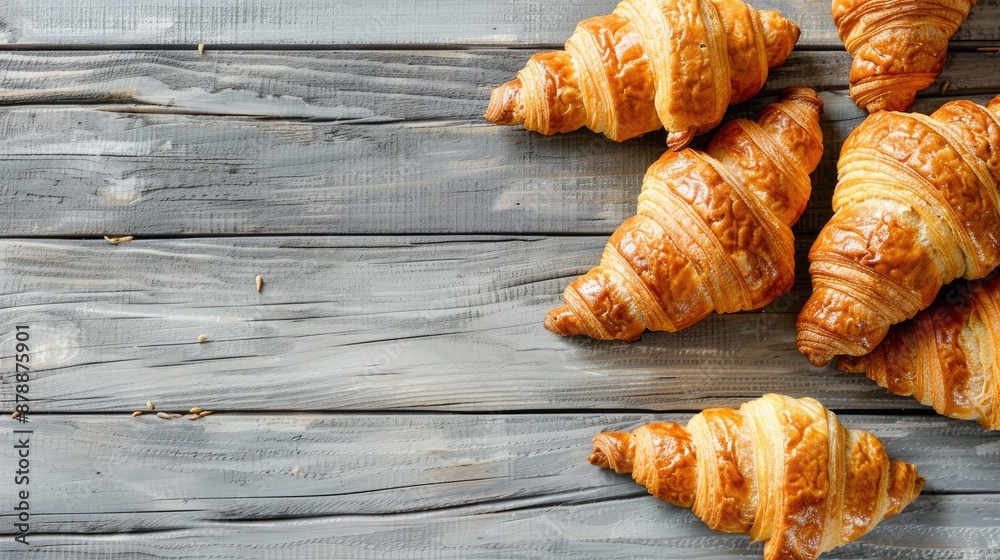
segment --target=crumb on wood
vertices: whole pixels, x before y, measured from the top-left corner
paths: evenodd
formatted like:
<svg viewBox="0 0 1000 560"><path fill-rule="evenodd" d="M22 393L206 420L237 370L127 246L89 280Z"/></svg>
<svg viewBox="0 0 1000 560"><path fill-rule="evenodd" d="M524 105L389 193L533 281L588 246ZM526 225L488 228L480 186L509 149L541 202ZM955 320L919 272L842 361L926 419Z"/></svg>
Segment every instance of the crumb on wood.
<svg viewBox="0 0 1000 560"><path fill-rule="evenodd" d="M256 287L256 291L259 293L261 292L264 284L263 276L259 275L255 278Z"/></svg>
<svg viewBox="0 0 1000 560"><path fill-rule="evenodd" d="M133 240L134 236L129 235L127 236L122 236L114 237L104 236L104 240L108 243L113 245L117 245L119 244L128 242Z"/></svg>
<svg viewBox="0 0 1000 560"><path fill-rule="evenodd" d="M155 406L153 402L151 401L146 401L146 405L147 407L150 411L154 411L155 410Z"/></svg>
<svg viewBox="0 0 1000 560"><path fill-rule="evenodd" d="M15 419L19 417L20 416L20 412L19 411L15 411L11 414L11 418Z"/></svg>
<svg viewBox="0 0 1000 560"><path fill-rule="evenodd" d="M206 341L207 339L207 335L203 334L200 334L197 339L197 342L202 343Z"/></svg>
<svg viewBox="0 0 1000 560"><path fill-rule="evenodd" d="M205 50L205 44L203 43L199 43L198 46L198 50L200 54L204 54Z"/></svg>
<svg viewBox="0 0 1000 560"><path fill-rule="evenodd" d="M950 81L945 81L941 86L940 90L939 95L944 95L948 90L950 86Z"/></svg>
<svg viewBox="0 0 1000 560"><path fill-rule="evenodd" d="M133 417L137 417L143 414L143 411L139 410L137 410L133 412L131 416Z"/></svg>
<svg viewBox="0 0 1000 560"><path fill-rule="evenodd" d="M979 52L991 52L995 53L1000 52L1000 46L984 46L986 47L981 47L977 48L978 53Z"/></svg>

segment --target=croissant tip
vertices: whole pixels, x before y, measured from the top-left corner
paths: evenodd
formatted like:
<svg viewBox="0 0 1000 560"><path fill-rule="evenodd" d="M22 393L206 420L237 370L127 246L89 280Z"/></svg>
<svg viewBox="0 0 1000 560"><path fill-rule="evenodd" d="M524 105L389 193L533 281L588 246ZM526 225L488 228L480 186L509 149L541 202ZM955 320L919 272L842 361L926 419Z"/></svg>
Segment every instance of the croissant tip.
<svg viewBox="0 0 1000 560"><path fill-rule="evenodd" d="M544 327L551 332L565 336L572 336L586 334L584 326L574 312L568 306L564 305L550 311L546 316L544 322Z"/></svg>
<svg viewBox="0 0 1000 560"><path fill-rule="evenodd" d="M800 342L796 345L799 352L804 355L811 364L816 367L823 367L829 364L834 359L835 355L823 353L817 349L811 344Z"/></svg>
<svg viewBox="0 0 1000 560"><path fill-rule="evenodd" d="M800 36L800 28L793 22L779 12L771 10L759 10L759 15L764 32L765 48L768 67L773 68L782 64L791 53Z"/></svg>
<svg viewBox="0 0 1000 560"><path fill-rule="evenodd" d="M603 468L609 468L610 465L607 456L603 451L599 449L595 449L592 453L588 458L588 461L593 465Z"/></svg>
<svg viewBox="0 0 1000 560"><path fill-rule="evenodd" d="M824 103L815 90L807 87L797 86L791 86L782 91L781 101L796 101L806 103L814 107L818 112L822 112L824 107Z"/></svg>
<svg viewBox="0 0 1000 560"><path fill-rule="evenodd" d="M631 472L633 467L630 449L632 437L630 433L618 432L603 432L593 437L593 453L588 457L591 464L604 468L609 468L620 474Z"/></svg>
<svg viewBox="0 0 1000 560"><path fill-rule="evenodd" d="M520 79L514 79L498 87L493 90L487 110L484 117L492 123L500 125L516 125L524 122L524 109L522 93L522 85Z"/></svg>
<svg viewBox="0 0 1000 560"><path fill-rule="evenodd" d="M935 75L928 75L923 80L910 76L876 76L864 77L851 85L849 92L856 105L872 114L883 110L900 112L909 109L915 101L917 91L933 82Z"/></svg>
<svg viewBox="0 0 1000 560"><path fill-rule="evenodd" d="M696 131L694 127L682 132L668 132L666 142L667 146L670 151L680 151L687 147L696 135Z"/></svg>

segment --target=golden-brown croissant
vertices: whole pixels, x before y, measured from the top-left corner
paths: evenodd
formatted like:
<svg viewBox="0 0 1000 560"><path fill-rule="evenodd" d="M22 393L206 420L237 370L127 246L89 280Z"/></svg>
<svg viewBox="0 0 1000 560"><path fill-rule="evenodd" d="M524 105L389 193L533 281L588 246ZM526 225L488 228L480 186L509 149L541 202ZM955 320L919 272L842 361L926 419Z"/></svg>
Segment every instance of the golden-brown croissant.
<svg viewBox="0 0 1000 560"><path fill-rule="evenodd" d="M871 353L864 356L842 358L837 365L845 372L863 372L880 385L899 395L912 395L923 404L931 406L939 413L950 417L977 421L986 428L1000 430L1000 271L981 281L970 282L943 293L932 306L918 314L911 320L892 327L886 337Z"/></svg>
<svg viewBox="0 0 1000 560"><path fill-rule="evenodd" d="M845 428L833 414L816 401L771 394L742 405L739 409L711 409L694 416L685 427L672 423L646 424L629 433L601 433L595 437L590 463L629 474L655 496L676 505L689 508L711 528L730 533L748 533L753 541L764 541L765 560L815 559L819 554L858 539L886 517L897 514L919 494L925 481L911 464L890 460L878 439L869 433Z"/></svg>
<svg viewBox="0 0 1000 560"><path fill-rule="evenodd" d="M620 142L663 127L668 131L668 144L673 150L685 147L694 135L705 132L719 124L728 105L751 98L764 85L769 68L782 64L798 39L799 28L776 12L755 10L740 0L623 0L610 15L591 18L581 22L563 50L535 54L515 79L495 89L485 118L497 124L523 124L527 129L547 134L572 131L584 126Z"/></svg>
<svg viewBox="0 0 1000 560"><path fill-rule="evenodd" d="M840 178L833 197L834 215L820 233L809 254L813 293L798 316L798 348L815 365L824 365L837 355L866 355L885 335L889 326L911 317L932 303L941 286L957 278L982 278L1000 263L1000 196L996 187L1000 177L1000 95L985 108L968 100L947 103L930 116L883 111L870 116L845 140L838 165Z"/></svg>
<svg viewBox="0 0 1000 560"><path fill-rule="evenodd" d="M832 9L839 36L854 59L850 75L850 94L858 106L874 113L879 110L903 111L912 105L916 92L933 84L943 67L949 39L966 18L976 0L833 0Z"/></svg>
<svg viewBox="0 0 1000 560"><path fill-rule="evenodd" d="M626 220L610 238L598 267L570 283L564 294L565 305L550 312L544 321L547 329L563 335L585 334L598 339L636 340L645 329L671 332L690 326L714 310L721 313L760 308L791 289L794 278L794 248L791 227L807 205L811 189L809 174L821 159L823 147L819 119L822 103L816 93L806 88L788 88L780 102L767 106L758 122L735 120L722 127L709 144L706 153L690 149L666 153L647 171L636 215Z"/></svg>

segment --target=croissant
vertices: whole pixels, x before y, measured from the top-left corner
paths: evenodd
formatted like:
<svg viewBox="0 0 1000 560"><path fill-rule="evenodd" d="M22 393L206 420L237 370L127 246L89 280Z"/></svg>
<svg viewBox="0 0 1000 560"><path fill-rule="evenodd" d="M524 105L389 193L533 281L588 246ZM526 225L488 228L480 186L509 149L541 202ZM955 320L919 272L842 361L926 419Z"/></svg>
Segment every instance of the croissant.
<svg viewBox="0 0 1000 560"><path fill-rule="evenodd" d="M870 116L845 140L838 165L839 181L833 196L834 215L820 233L809 254L813 292L797 318L798 348L814 365L824 365L837 354L866 355L884 337L890 325L909 319L932 302L941 286L957 278L981 279L1000 263L1000 195L996 189L1000 176L1000 95L985 108L967 100L947 103L930 116L882 111Z"/></svg>
<svg viewBox="0 0 1000 560"><path fill-rule="evenodd" d="M685 427L672 423L650 423L629 433L601 433L595 437L590 463L629 474L653 495L672 504L692 509L710 528L729 533L748 533L754 542L764 540L765 560L815 559L822 553L851 542L868 532L883 519L901 512L920 492L925 481L911 464L890 460L878 439L869 433L845 428L833 413L811 398L797 399L771 394L742 405L739 409L711 409L694 416Z"/></svg>
<svg viewBox="0 0 1000 560"><path fill-rule="evenodd" d="M764 306L791 288L794 278L794 248L791 227L807 205L811 189L809 174L822 158L822 134L818 122L823 103L812 89L788 88L780 102L767 106L758 122L733 120L719 130L704 153L690 149L666 153L646 172L636 215L625 221L611 237L602 256L601 265L569 284L564 293L564 305L550 312L544 321L547 329L563 335L585 334L598 339L636 340L645 329L676 332L707 316L711 311L732 312Z"/></svg>
<svg viewBox="0 0 1000 560"><path fill-rule="evenodd" d="M832 5L833 17L839 35L849 53L854 57L850 75L850 94L858 106L873 113L879 110L901 111L910 108L915 98L916 92L933 84L944 64L948 41L965 19L976 0L834 0Z"/></svg>
<svg viewBox="0 0 1000 560"><path fill-rule="evenodd" d="M899 395L912 395L923 404L932 406L938 413L954 418L975 420L988 429L1000 430L1000 271L981 281L969 282L938 298L932 306L916 315L912 320L892 327L883 341L869 355L842 358L837 365L842 371L864 373L880 385Z"/></svg>
<svg viewBox="0 0 1000 560"><path fill-rule="evenodd" d="M496 124L523 124L526 129L548 134L572 131L584 126L619 142L663 127L668 131L668 146L681 150L696 135L718 126L728 105L752 98L763 86L770 68L781 64L790 53L799 36L799 28L775 11L758 11L739 0L623 0L610 15L591 18L581 22L563 50L535 54L513 80L493 90L486 118Z"/></svg>

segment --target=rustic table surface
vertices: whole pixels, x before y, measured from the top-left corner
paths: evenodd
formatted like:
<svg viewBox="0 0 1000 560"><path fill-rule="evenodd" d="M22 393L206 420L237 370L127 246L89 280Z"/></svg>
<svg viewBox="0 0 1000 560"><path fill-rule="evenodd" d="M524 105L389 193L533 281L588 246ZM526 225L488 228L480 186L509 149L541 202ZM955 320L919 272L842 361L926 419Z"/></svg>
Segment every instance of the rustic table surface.
<svg viewBox="0 0 1000 560"><path fill-rule="evenodd" d="M608 235L633 211L643 172L665 149L662 132L618 145L587 131L550 137L487 124L481 117L493 87L511 78L532 53L561 45L581 19L612 10L608 0L376 0L358 3L293 0L169 2L3 0L0 11L0 250L0 401L6 414L21 405L24 415L0 423L0 557L228 559L299 558L760 558L762 547L744 536L715 533L688 511L659 502L628 478L588 465L591 436L604 429L627 429L656 418L683 421L707 406L735 406L769 391L816 398L837 412L844 423L879 435L892 456L915 463L928 480L923 496L862 539L823 558L983 559L1000 557L1000 436L971 423L942 418L910 399L891 396L860 375L814 368L794 349L794 316L809 291L804 254L829 214L839 146L864 117L845 94L850 59L836 38L828 0L757 0L757 7L782 10L803 29L798 48L756 99L731 110L731 116L750 116L789 84L822 90L826 155L813 177L813 200L796 230L799 259L796 289L763 311L711 317L679 334L648 334L633 344L559 338L540 324L570 279L595 265ZM1000 92L1000 56L978 48L1000 44L1000 0L981 0L955 37L941 79L920 95L914 110L925 112L960 96L983 102ZM166 413L201 407L216 413L195 421L130 415L149 400ZM18 382L15 355L29 353L30 369ZM118 246L105 242L104 235L136 237Z"/></svg>

